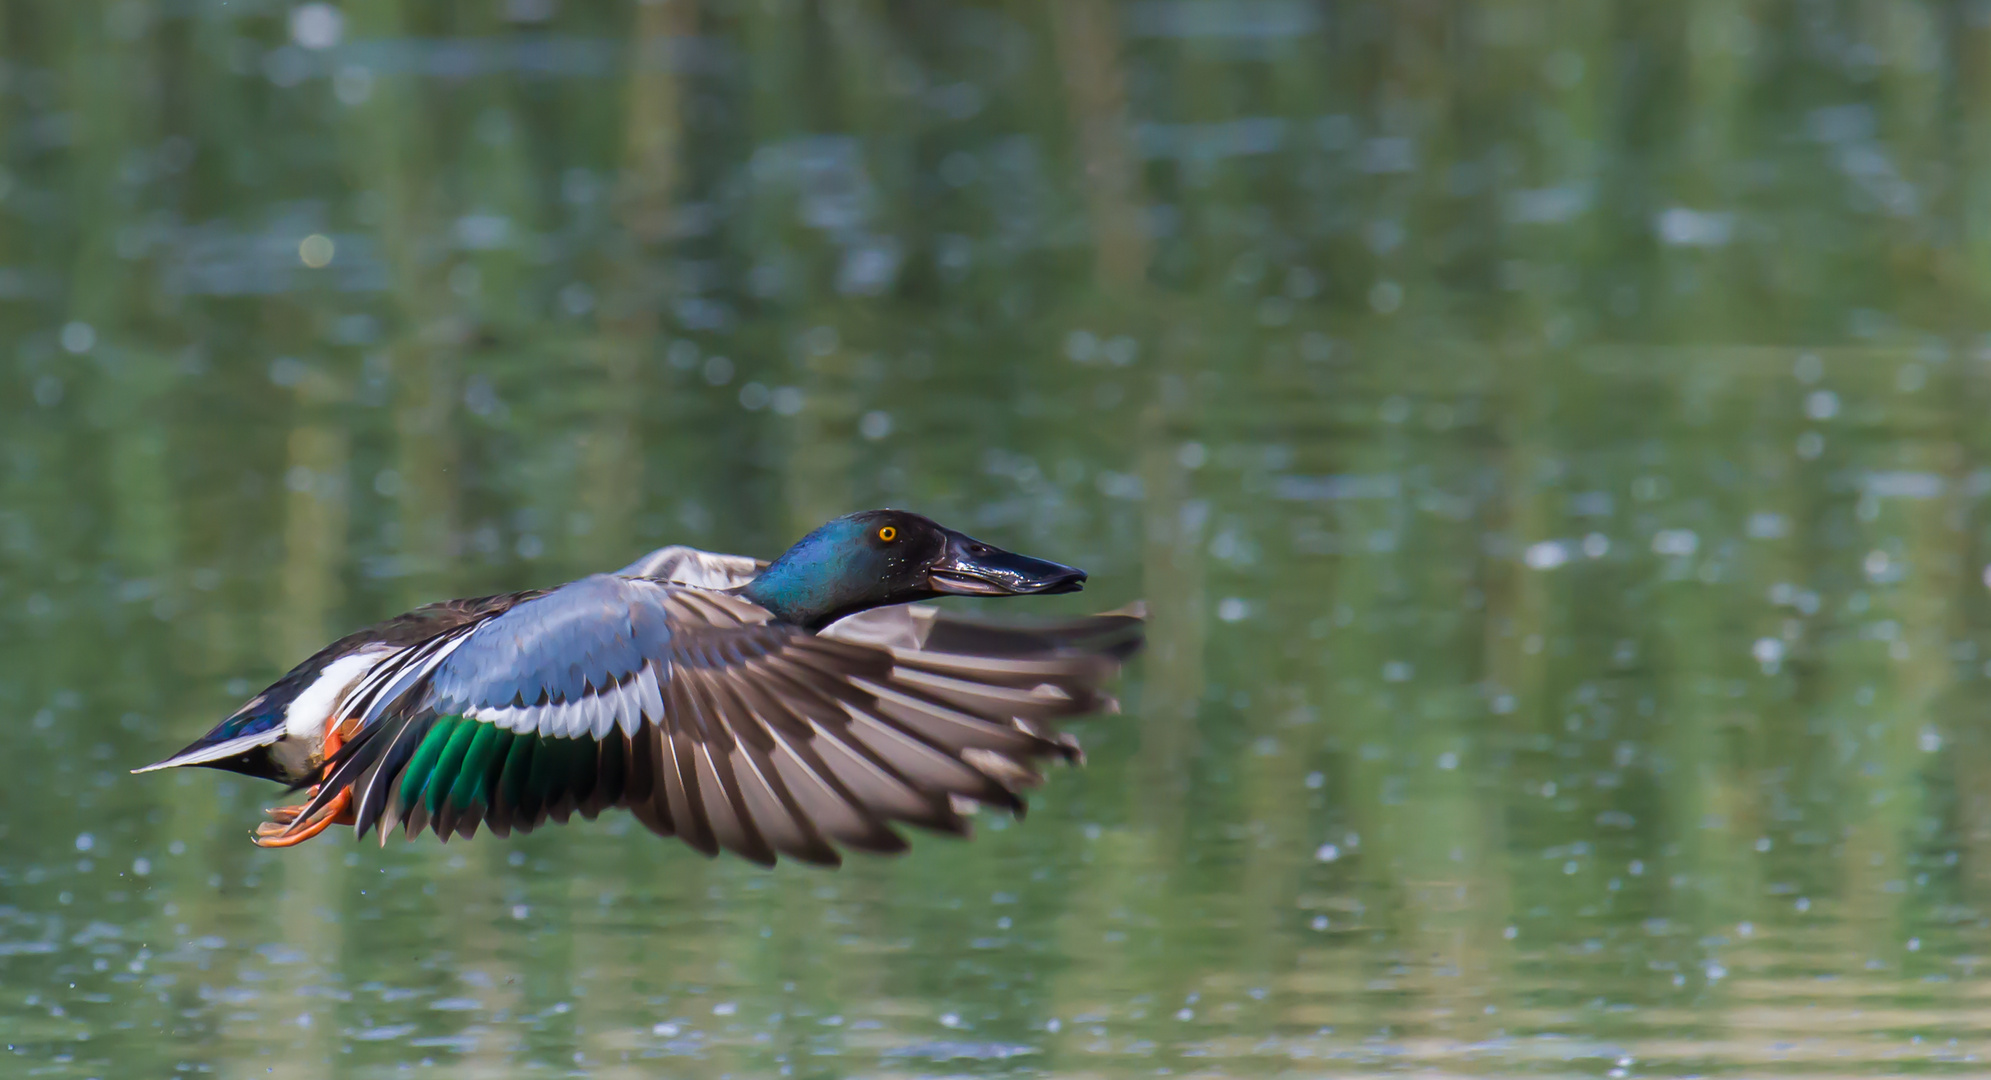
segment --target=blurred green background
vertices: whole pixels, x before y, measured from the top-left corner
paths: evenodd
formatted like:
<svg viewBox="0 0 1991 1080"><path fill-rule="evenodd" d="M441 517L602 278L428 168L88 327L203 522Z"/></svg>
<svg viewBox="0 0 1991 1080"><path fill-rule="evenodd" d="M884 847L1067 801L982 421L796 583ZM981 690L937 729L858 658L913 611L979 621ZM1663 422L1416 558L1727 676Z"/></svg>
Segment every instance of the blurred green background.
<svg viewBox="0 0 1991 1080"><path fill-rule="evenodd" d="M0 1072L44 1077L983 1076L1980 1073L1991 1047L1991 799L1986 496L1991 493L1991 7L1974 0L823 2L4 0L0 30ZM561 582L673 541L767 556L833 513L894 504L1093 573L1087 594L1005 614L1152 603L1152 648L1124 680L1125 714L1081 725L1090 767L1055 773L1028 820L831 873L705 861L616 817L506 841L253 849L246 836L276 789L208 772L131 778L324 641L432 599Z"/></svg>

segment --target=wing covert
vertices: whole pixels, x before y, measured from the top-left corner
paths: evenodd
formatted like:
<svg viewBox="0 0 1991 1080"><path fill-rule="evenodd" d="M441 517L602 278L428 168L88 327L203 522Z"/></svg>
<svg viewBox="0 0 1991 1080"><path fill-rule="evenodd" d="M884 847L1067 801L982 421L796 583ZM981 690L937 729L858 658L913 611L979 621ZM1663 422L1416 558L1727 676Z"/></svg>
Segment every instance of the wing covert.
<svg viewBox="0 0 1991 1080"><path fill-rule="evenodd" d="M623 686L652 660L663 656L672 632L661 601L668 588L648 581L596 574L515 606L480 625L432 674L430 707L439 713L463 715L483 710L553 708L564 726L586 721L591 727L602 693Z"/></svg>

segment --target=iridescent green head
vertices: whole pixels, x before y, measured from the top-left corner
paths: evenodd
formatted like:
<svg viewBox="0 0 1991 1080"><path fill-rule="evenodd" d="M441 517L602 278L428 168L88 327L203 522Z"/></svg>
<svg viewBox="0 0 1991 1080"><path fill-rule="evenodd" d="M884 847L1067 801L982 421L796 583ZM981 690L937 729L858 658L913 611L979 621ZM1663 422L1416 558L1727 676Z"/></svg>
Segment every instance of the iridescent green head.
<svg viewBox="0 0 1991 1080"><path fill-rule="evenodd" d="M1000 596L1066 593L1080 590L1087 577L1083 570L998 549L916 514L894 510L872 510L837 518L805 536L743 589L741 595L774 613L778 618L814 630L861 610L949 595Z"/></svg>

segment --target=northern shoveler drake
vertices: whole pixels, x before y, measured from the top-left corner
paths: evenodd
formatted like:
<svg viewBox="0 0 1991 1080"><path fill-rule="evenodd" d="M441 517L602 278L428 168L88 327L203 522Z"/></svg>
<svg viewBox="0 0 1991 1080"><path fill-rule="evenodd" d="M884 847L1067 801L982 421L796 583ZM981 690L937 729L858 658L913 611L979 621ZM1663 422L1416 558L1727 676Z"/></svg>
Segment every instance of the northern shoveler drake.
<svg viewBox="0 0 1991 1080"><path fill-rule="evenodd" d="M910 512L879 510L848 515L817 528L772 563L669 546L613 574L594 575L557 588L434 603L343 638L303 662L184 750L137 772L197 764L312 788L307 803L274 809L254 837L260 846L291 847L338 823L373 829L472 837L481 822L499 836L622 806L657 834L677 837L709 856L723 848L767 866L781 856L836 866L840 847L887 854L907 847L894 822L965 835L964 813L984 804L1022 814L1021 790L1039 784L1042 759L1081 760L1078 743L1055 723L1117 706L1099 687L1142 642L1143 612L1135 608L1033 627L989 623L914 602L945 595L1008 596L1077 592L1087 578L1082 570L1001 550Z"/></svg>

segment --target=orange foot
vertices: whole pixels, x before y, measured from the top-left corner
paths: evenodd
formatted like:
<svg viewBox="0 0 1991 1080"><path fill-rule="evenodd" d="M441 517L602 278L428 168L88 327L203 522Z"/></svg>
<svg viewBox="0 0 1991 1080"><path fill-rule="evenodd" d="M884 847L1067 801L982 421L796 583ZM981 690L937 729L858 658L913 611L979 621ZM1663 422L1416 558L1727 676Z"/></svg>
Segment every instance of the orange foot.
<svg viewBox="0 0 1991 1080"><path fill-rule="evenodd" d="M341 791L312 818L300 820L309 803L267 809L266 813L273 819L259 826L252 836L253 842L262 847L279 848L294 846L317 835L333 824L351 825L355 821L351 805L351 791L349 787ZM338 751L344 741L334 723L326 736L323 754L328 759ZM314 787L307 792L308 798L315 798L320 788Z"/></svg>
<svg viewBox="0 0 1991 1080"><path fill-rule="evenodd" d="M351 793L349 788L342 791L310 819L299 819L308 804L275 808L268 811L273 820L258 826L252 838L258 846L276 848L293 846L314 837L333 824L352 825L355 820L351 807Z"/></svg>

